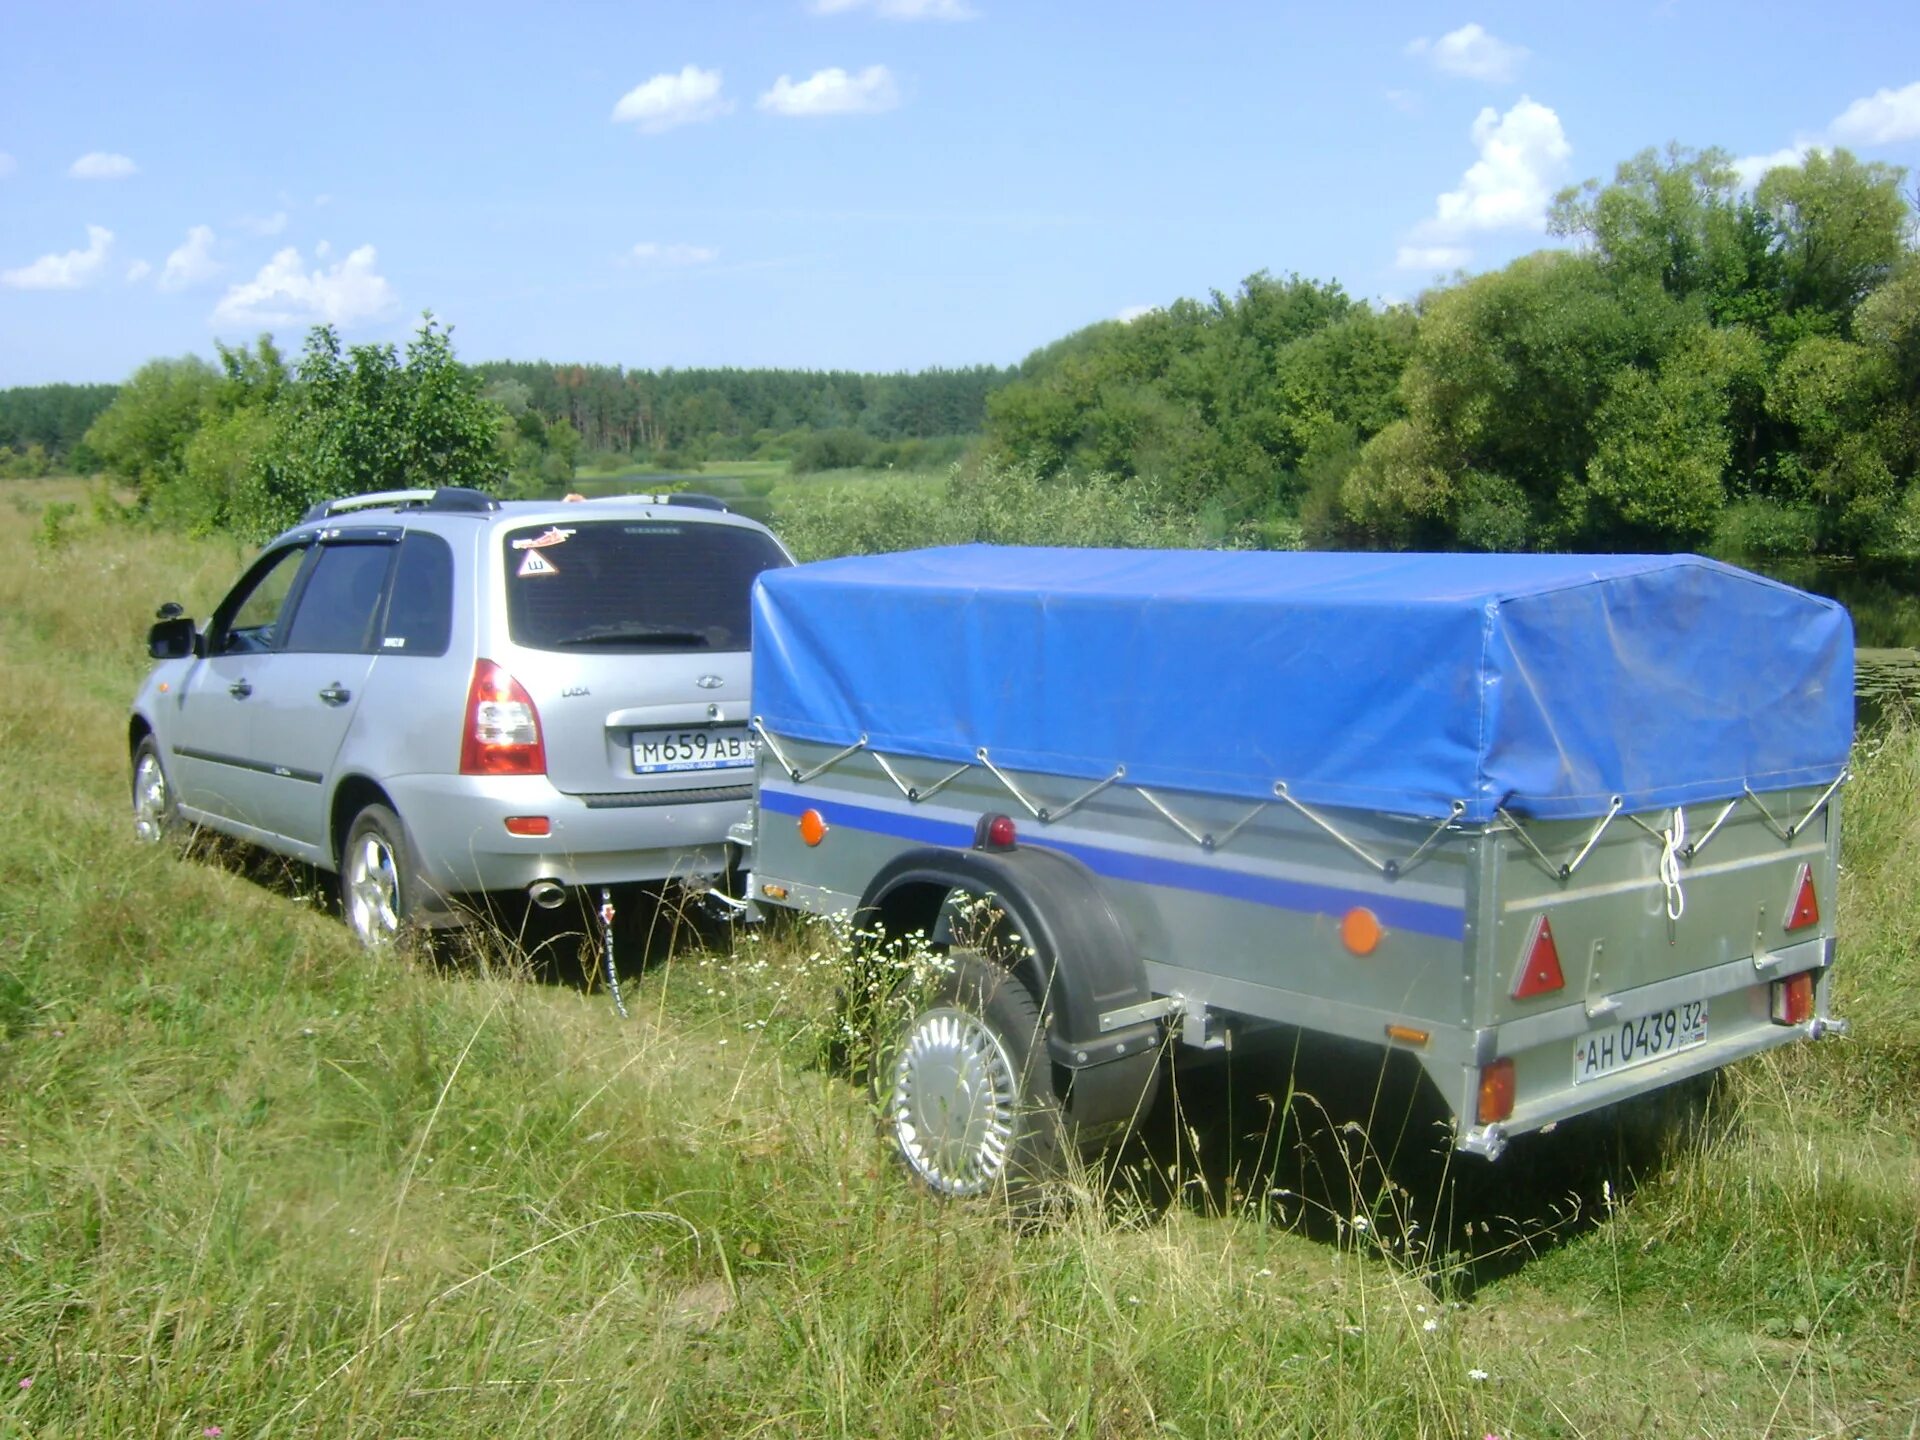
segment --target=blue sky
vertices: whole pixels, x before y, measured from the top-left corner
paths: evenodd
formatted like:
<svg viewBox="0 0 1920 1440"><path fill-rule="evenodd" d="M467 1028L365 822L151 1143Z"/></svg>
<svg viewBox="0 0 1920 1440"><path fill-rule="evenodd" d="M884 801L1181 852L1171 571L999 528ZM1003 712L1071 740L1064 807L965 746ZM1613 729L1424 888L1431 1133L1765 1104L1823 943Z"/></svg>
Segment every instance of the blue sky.
<svg viewBox="0 0 1920 1440"><path fill-rule="evenodd" d="M1920 172L1920 5L1714 3L1371 5L1053 0L716 0L700 4L94 4L15 0L0 13L0 385L121 379L145 359L274 333L292 350L312 322L334 321L350 341L403 339L427 307L454 325L462 358L892 370L1008 362L1086 323L1225 288L1258 269L1339 280L1356 296L1404 300L1452 269L1485 270L1545 243L1541 215L1551 191L1672 139L1758 161L1830 143Z"/></svg>

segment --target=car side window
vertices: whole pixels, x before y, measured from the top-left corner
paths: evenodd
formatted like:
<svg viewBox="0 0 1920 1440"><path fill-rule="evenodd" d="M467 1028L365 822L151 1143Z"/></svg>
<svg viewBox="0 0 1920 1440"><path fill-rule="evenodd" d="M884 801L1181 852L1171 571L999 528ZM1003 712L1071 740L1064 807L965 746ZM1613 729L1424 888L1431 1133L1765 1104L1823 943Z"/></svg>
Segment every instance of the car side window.
<svg viewBox="0 0 1920 1440"><path fill-rule="evenodd" d="M443 656L449 647L452 622L454 567L452 550L442 537L422 531L409 532L401 542L380 645L381 653L420 656Z"/></svg>
<svg viewBox="0 0 1920 1440"><path fill-rule="evenodd" d="M282 647L285 651L307 653L364 653L372 650L378 614L395 548L391 543L324 544L298 596Z"/></svg>
<svg viewBox="0 0 1920 1440"><path fill-rule="evenodd" d="M308 549L303 545L291 545L260 559L216 610L211 629L213 654L255 654L274 648L280 618Z"/></svg>

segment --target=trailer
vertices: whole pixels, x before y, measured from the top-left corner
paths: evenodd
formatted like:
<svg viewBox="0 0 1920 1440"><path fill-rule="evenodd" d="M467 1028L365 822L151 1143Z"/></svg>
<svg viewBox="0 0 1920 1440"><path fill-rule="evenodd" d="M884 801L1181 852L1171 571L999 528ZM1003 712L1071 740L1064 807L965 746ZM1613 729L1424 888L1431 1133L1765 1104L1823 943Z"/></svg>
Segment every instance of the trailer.
<svg viewBox="0 0 1920 1440"><path fill-rule="evenodd" d="M961 1197L1044 1174L1070 1149L1096 1149L1138 1114L1167 1069L1285 1028L1412 1054L1446 1108L1457 1149L1496 1160L1513 1137L1844 1026L1829 1012L1840 820L1853 720L1851 622L1841 606L1703 557L1109 551L965 546L825 562L763 574L754 591L756 806L741 828L748 900L929 938L945 971L887 1046L878 1083L888 1129L909 1167L934 1191Z"/></svg>

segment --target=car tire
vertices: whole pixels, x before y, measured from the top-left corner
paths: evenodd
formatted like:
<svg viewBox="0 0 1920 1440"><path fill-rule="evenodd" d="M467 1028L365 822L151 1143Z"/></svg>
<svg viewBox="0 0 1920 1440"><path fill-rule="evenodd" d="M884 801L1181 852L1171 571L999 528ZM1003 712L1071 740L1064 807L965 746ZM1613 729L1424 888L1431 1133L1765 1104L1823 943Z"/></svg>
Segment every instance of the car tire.
<svg viewBox="0 0 1920 1440"><path fill-rule="evenodd" d="M1062 1120L1046 1046L1044 1022L1033 996L1018 977L975 950L950 950L950 968L913 1009L876 1065L885 1128L905 1164L928 1190L954 1200L1002 1192L1024 1203L1062 1168Z"/></svg>
<svg viewBox="0 0 1920 1440"><path fill-rule="evenodd" d="M339 894L342 918L356 937L371 950L395 944L409 929L419 883L400 819L387 805L370 804L357 813L348 831L339 869Z"/></svg>
<svg viewBox="0 0 1920 1440"><path fill-rule="evenodd" d="M174 794L163 764L157 740L150 734L143 737L134 750L132 761L132 804L135 839L141 843L155 846L177 833L179 822Z"/></svg>

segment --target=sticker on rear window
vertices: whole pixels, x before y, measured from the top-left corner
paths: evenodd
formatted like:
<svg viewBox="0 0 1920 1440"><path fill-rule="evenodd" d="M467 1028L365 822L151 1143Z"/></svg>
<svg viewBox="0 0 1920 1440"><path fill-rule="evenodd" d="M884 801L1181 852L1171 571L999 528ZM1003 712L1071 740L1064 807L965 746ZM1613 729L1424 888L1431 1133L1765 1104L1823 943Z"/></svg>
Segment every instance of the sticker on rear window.
<svg viewBox="0 0 1920 1440"><path fill-rule="evenodd" d="M520 550L537 550L563 544L578 532L576 530L550 526L547 531L536 537L515 539L510 542L513 549Z"/></svg>
<svg viewBox="0 0 1920 1440"><path fill-rule="evenodd" d="M537 551L528 551L516 573L520 577L539 575L551 575L559 573L556 566Z"/></svg>

